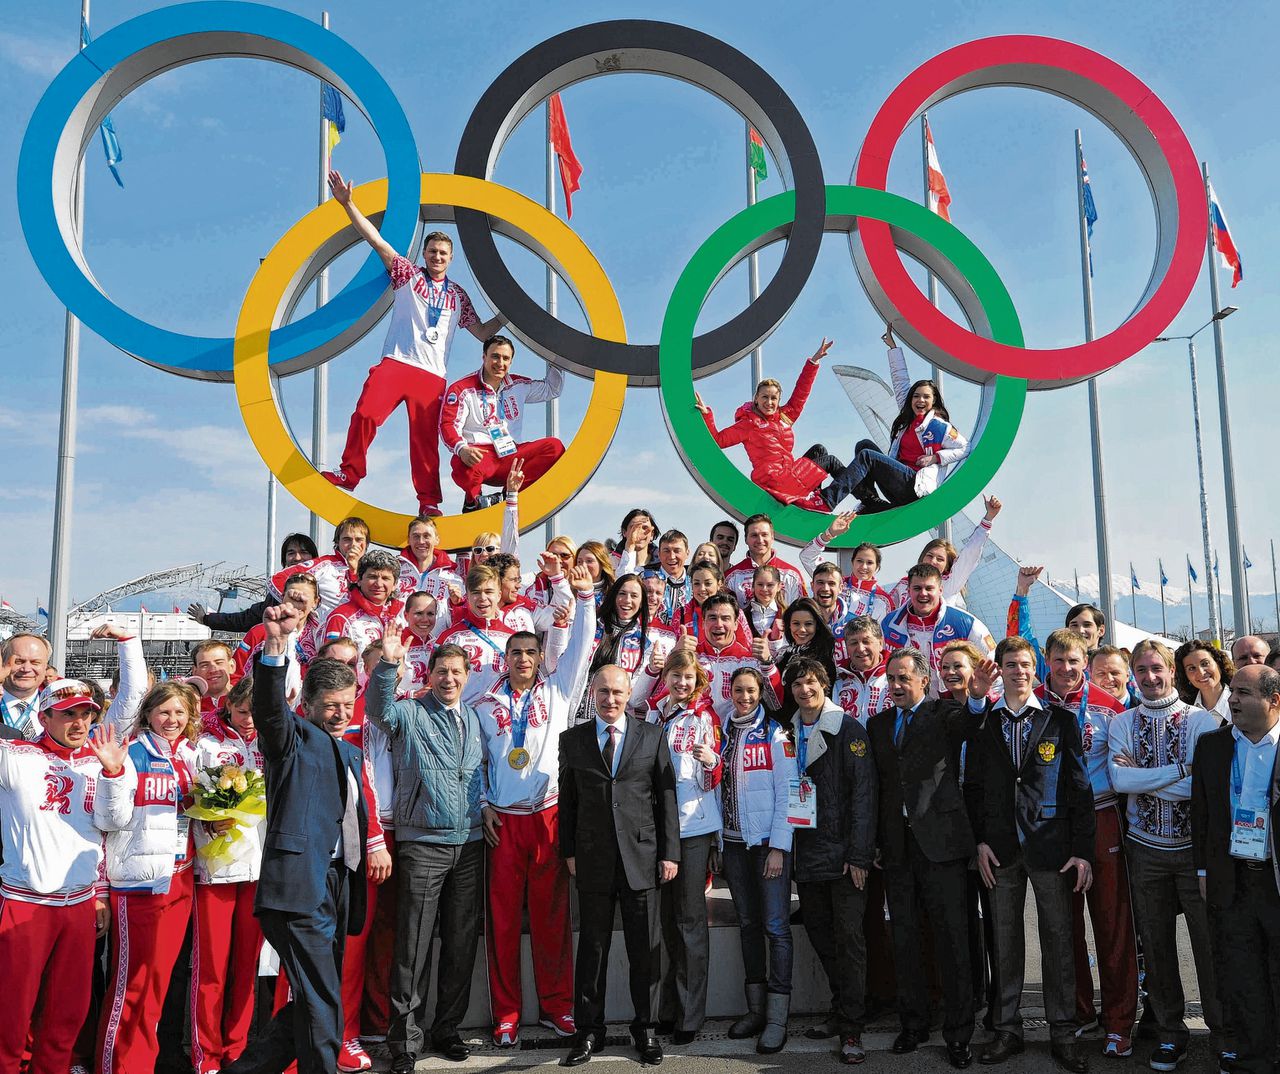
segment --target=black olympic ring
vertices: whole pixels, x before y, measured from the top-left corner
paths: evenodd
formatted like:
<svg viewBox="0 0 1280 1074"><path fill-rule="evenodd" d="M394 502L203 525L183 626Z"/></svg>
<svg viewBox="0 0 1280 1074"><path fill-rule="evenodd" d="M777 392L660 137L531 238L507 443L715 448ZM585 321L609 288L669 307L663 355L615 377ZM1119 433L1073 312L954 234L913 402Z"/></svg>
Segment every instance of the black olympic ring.
<svg viewBox="0 0 1280 1074"><path fill-rule="evenodd" d="M748 56L714 37L684 26L647 20L615 20L574 28L538 44L510 64L481 96L463 131L454 169L457 174L489 180L508 136L530 111L556 92L587 78L622 71L663 74L691 83L719 97L751 123L794 186L797 208L781 263L755 302L724 324L693 340L693 374L700 377L730 365L753 349L779 325L801 293L815 265L826 224L825 182L815 143L798 109L776 81ZM532 351L588 378L598 370L626 375L634 386L655 386L659 383L658 346L604 341L559 321L529 296L507 268L496 245L489 216L478 211L458 209L455 224L479 291Z"/></svg>

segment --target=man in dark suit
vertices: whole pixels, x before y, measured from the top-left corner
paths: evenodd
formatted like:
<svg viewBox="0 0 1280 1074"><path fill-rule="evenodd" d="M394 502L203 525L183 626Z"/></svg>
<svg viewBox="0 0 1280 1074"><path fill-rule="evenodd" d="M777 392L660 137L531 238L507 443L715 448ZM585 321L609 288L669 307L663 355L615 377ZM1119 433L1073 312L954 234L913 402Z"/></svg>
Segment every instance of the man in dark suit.
<svg viewBox="0 0 1280 1074"><path fill-rule="evenodd" d="M226 1074L280 1074L296 1057L298 1074L332 1074L342 1042L341 968L346 935L356 935L364 924L366 898L365 849L368 825L360 750L340 737L356 708L355 672L337 660L313 660L303 683L301 703L308 719L293 714L285 698L286 649L299 622L294 606L284 603L264 610L265 645L254 667L253 716L266 766L267 822L255 907L265 937L278 954L292 990L292 1000L276 1014L265 1035L238 1060L223 1069ZM380 872L390 862L379 861Z"/></svg>
<svg viewBox="0 0 1280 1074"><path fill-rule="evenodd" d="M916 648L896 652L886 664L886 681L893 706L873 715L866 726L879 777L878 842L890 914L902 1030L891 1048L897 1054L912 1052L929 1037L929 1009L921 946L921 911L927 912L942 980L946 1006L943 1029L950 1063L961 1070L973 1062L969 1043L974 1030L974 1005L966 918L967 864L974 851L974 840L964 808L958 778L960 749L972 720L955 702L926 699L931 673L927 658Z"/></svg>
<svg viewBox="0 0 1280 1074"><path fill-rule="evenodd" d="M1034 693L1036 654L1029 641L1017 636L1004 638L995 649L998 665L984 659L969 684L969 709L981 722L967 750L965 795L975 836L979 874L990 892L997 961L998 997L994 1020L995 1040L978 1056L980 1064L999 1064L1024 1051L1020 1006L1025 970L1024 910L1028 882L1036 900L1046 1016L1050 1026L1052 1056L1059 1066L1075 1074L1087 1071L1087 1061L1075 1042L1075 972L1073 952L1073 892L1086 892L1091 884L1095 828L1093 794L1084 763L1077 714L1050 702L1042 704ZM985 699L997 674L1004 682L1004 696L996 702Z"/></svg>
<svg viewBox="0 0 1280 1074"><path fill-rule="evenodd" d="M1276 768L1277 742L1280 738L1280 673L1256 663L1239 668L1232 679L1230 705L1233 724L1202 736L1197 744L1192 773L1191 815L1194 862L1207 903L1224 1009L1233 1010L1237 1055L1233 1069L1240 1074L1272 1074L1271 1058L1277 1036L1273 979L1268 970L1280 950L1280 862L1275 833L1280 820L1280 780Z"/></svg>
<svg viewBox="0 0 1280 1074"><path fill-rule="evenodd" d="M657 885L674 879L681 852L674 772L665 734L659 726L625 718L625 709L631 690L629 675L617 666L607 665L596 672L590 687L598 716L560 735L559 843L570 874L576 877L579 903L579 941L575 968L577 1037L563 1065L578 1066L604 1047L605 1037L605 990L615 908L620 905L634 1015L630 1030L641 1060L651 1064L661 1063L663 1054L654 1032L659 977Z"/></svg>

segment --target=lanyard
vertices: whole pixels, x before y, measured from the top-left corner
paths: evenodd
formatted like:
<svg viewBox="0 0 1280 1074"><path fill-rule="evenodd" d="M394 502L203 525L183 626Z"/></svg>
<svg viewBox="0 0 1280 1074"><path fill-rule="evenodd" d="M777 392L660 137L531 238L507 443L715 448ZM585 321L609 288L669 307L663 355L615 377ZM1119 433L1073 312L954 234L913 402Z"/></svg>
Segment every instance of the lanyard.
<svg viewBox="0 0 1280 1074"><path fill-rule="evenodd" d="M523 748L525 741L528 724L529 712L536 687L536 679L526 692L521 710L518 716L512 688L509 679L506 686L511 720L512 744L517 749Z"/></svg>
<svg viewBox="0 0 1280 1074"><path fill-rule="evenodd" d="M449 282L446 275L438 292L428 276L428 283L427 308L428 324L429 328L435 328L443 311L447 306L447 300L449 288ZM433 301L438 297L438 301Z"/></svg>
<svg viewBox="0 0 1280 1074"><path fill-rule="evenodd" d="M1078 726L1083 726L1087 716L1088 707L1089 685L1087 679L1082 687L1081 698L1077 713L1077 718Z"/></svg>
<svg viewBox="0 0 1280 1074"><path fill-rule="evenodd" d="M1240 766L1238 749L1233 749L1232 766L1232 785L1235 797L1238 802L1242 799L1244 776Z"/></svg>
<svg viewBox="0 0 1280 1074"><path fill-rule="evenodd" d="M492 649L494 653L498 656L500 662L504 657L504 649L499 646L485 631L473 625L471 632Z"/></svg>
<svg viewBox="0 0 1280 1074"><path fill-rule="evenodd" d="M485 401L482 407L482 418L486 425L502 425L505 420L505 396L501 387L496 393L482 379L481 383L485 389L486 395ZM497 404L492 409L492 418L484 412L484 406L491 406L488 398L496 394Z"/></svg>
<svg viewBox="0 0 1280 1074"><path fill-rule="evenodd" d="M816 723L812 725L806 725L803 720L799 718L799 725L797 729L797 758L798 768L801 776L805 776L807 772L807 758L809 739L812 729L816 727ZM805 728L809 729L807 733Z"/></svg>

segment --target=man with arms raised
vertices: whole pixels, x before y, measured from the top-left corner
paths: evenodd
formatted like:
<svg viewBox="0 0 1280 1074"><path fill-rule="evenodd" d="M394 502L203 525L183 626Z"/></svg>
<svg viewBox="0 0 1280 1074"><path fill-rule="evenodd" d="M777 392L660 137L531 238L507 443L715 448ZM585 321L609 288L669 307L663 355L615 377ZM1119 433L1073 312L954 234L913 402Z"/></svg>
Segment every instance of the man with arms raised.
<svg viewBox="0 0 1280 1074"><path fill-rule="evenodd" d="M428 232L423 245L424 269L392 249L352 200L353 187L335 170L328 175L332 197L343 207L359 235L378 253L391 278L394 297L381 361L370 369L351 419L340 468L323 473L330 482L350 492L366 475L367 452L378 428L402 402L407 407L410 467L421 515L439 515L441 496L437 447L447 359L458 328L468 329L479 341L487 340L502 326L500 317L481 323L466 292L446 276L453 257L453 240L441 231Z"/></svg>
<svg viewBox="0 0 1280 1074"><path fill-rule="evenodd" d="M572 688L587 669L595 634L595 604L591 577L584 567L574 567L569 578L577 597L567 647L552 672L543 670L543 647L535 633L521 630L506 639L507 672L475 703L486 745L482 814L485 839L489 845L487 945L494 1042L501 1048L518 1044L521 1007L521 932L527 891L531 947L543 1023L563 1037L573 1035L572 933L569 912L569 878L558 848L558 742L578 704Z"/></svg>
<svg viewBox="0 0 1280 1074"><path fill-rule="evenodd" d="M605 1045L605 990L615 910L620 905L634 1015L630 1032L642 1062L660 1064L663 1054L654 1032L659 978L658 886L675 878L680 857L680 835L674 771L665 733L660 726L627 718L625 709L632 689L627 673L614 664L599 668L591 682L596 718L562 733L560 740L560 847L569 871L577 880L581 928L575 970L577 1037L563 1064L573 1066L586 1062Z"/></svg>

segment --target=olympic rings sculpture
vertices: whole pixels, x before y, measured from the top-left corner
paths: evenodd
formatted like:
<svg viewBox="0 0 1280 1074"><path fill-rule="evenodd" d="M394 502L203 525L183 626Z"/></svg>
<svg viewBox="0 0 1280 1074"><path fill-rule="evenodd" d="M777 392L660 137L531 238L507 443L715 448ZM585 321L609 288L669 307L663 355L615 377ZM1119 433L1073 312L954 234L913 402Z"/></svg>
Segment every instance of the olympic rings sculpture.
<svg viewBox="0 0 1280 1074"><path fill-rule="evenodd" d="M172 67L214 57L253 57L292 65L335 85L367 115L384 149L389 178L358 187L357 200L393 249L416 250L424 221L453 220L481 295L532 352L595 382L587 415L564 457L521 497L521 528L531 527L573 499L601 461L616 430L627 385L659 387L669 428L690 472L713 499L740 516L767 510L784 540L805 542L827 525L827 516L780 504L741 473L714 444L693 407L693 380L725 368L759 345L781 322L809 278L825 231L846 231L856 272L877 313L923 358L983 387L975 447L954 473L924 500L858 520L836 546L907 540L962 509L994 474L1013 443L1028 389L1054 388L1087 379L1135 354L1171 323L1197 279L1208 217L1195 156L1182 129L1153 91L1123 67L1082 45L1018 34L967 42L924 62L893 91L873 119L848 187L827 187L813 139L793 102L760 65L717 38L678 24L619 19L571 29L537 45L507 67L480 98L462 134L453 175L421 175L416 144L400 103L372 65L340 37L297 15L256 4L213 1L162 8L120 24L74 56L42 96L25 133L18 168L19 213L28 246L44 278L69 311L117 348L167 372L207 380L234 380L243 420L266 465L302 504L331 521L355 512L369 519L377 542L398 544L409 517L362 502L326 482L296 445L277 401L276 379L329 361L365 335L387 310L391 297L380 261L372 253L349 284L321 308L291 323L292 310L320 270L358 239L336 204L315 208L286 233L253 277L231 338L206 338L179 334L130 315L110 300L90 272L74 227L74 181L79 160L103 116L134 88ZM1077 103L1110 127L1134 157L1150 188L1158 225L1151 277L1133 312L1116 330L1082 346L1027 349L1009 294L985 256L953 225L885 189L892 150L905 129L923 110L958 93L991 85L1015 85L1049 92ZM753 124L792 190L740 212L708 238L678 278L657 345L628 343L617 298L599 263L573 231L538 204L490 181L499 153L520 120L549 95L585 79L620 71L652 72L690 82L721 98ZM783 238L787 244L777 271L755 302L724 324L694 338L698 313L717 280L748 253ZM493 232L512 237L549 263L568 283L588 315L590 336L554 318L524 292L500 258ZM970 326L958 325L929 303L901 264L899 249L928 266L955 297ZM444 546L459 546L497 519L484 512L439 520Z"/></svg>

